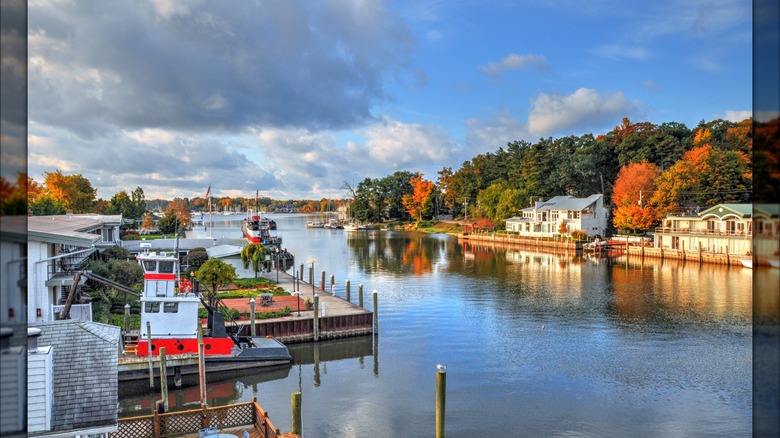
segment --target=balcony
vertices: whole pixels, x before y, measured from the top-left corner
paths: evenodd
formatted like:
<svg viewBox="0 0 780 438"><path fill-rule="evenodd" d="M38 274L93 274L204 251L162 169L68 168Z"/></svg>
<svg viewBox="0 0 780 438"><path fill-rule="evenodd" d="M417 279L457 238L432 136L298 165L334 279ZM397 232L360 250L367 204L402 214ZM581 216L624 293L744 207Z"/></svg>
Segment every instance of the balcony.
<svg viewBox="0 0 780 438"><path fill-rule="evenodd" d="M722 237L752 237L751 229L746 232L741 230L718 230L696 229L668 227L658 227L654 230L656 234L669 234L684 235L699 236Z"/></svg>

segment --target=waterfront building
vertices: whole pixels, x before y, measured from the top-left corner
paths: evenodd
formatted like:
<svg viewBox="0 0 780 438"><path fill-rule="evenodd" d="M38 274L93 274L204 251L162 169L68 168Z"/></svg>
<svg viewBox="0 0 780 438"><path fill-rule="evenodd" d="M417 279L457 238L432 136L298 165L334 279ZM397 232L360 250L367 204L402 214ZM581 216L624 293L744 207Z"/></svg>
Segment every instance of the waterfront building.
<svg viewBox="0 0 780 438"><path fill-rule="evenodd" d="M605 235L608 223L609 212L604 206L602 194L595 194L585 198L578 198L571 196L556 196L546 201L538 201L531 207L521 209L521 216L506 219L506 231L516 233L522 237L554 237L560 235L561 225L565 223L567 233L577 230L585 231L587 235L592 237Z"/></svg>
<svg viewBox="0 0 780 438"><path fill-rule="evenodd" d="M122 215L67 214L47 216L28 216L27 221L27 232L28 236L27 249L27 319L29 323L55 320L55 314L65 302L72 287L76 274L85 268L88 262L102 250L120 244L120 228L123 223ZM71 316L91 321L91 304L74 304L71 308Z"/></svg>
<svg viewBox="0 0 780 438"><path fill-rule="evenodd" d="M752 250L753 222L753 204L719 204L693 215L670 215L661 220L662 226L655 228L654 243L655 248L705 252L738 255L750 255Z"/></svg>
<svg viewBox="0 0 780 438"><path fill-rule="evenodd" d="M763 262L765 258L777 260L780 253L780 204L756 204L753 206L754 238L753 247L759 263Z"/></svg>

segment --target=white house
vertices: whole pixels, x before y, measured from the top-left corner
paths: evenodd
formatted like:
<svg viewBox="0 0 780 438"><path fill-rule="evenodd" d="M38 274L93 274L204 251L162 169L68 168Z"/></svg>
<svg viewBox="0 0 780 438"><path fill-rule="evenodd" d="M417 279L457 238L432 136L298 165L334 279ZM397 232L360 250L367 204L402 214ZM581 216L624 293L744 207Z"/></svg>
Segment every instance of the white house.
<svg viewBox="0 0 780 438"><path fill-rule="evenodd" d="M27 221L27 274L27 319L29 323L54 320L54 306L63 304L73 284L75 273L84 269L91 257L101 249L117 245L119 241L119 229L123 222L122 215L68 214L51 216L28 216ZM74 306L71 313L83 312L81 319L91 319L91 308L87 304L85 308Z"/></svg>
<svg viewBox="0 0 780 438"><path fill-rule="evenodd" d="M557 196L545 201L537 201L533 207L526 208L521 210L522 216L506 219L506 231L517 233L520 237L552 237L560 235L561 224L566 224L566 234L576 230L584 230L588 236L604 236L607 228L609 212L603 205L603 194L595 194L585 198L578 198L571 196Z"/></svg>
<svg viewBox="0 0 780 438"><path fill-rule="evenodd" d="M654 236L654 244L656 248L674 249L743 255L751 254L752 248L753 224L753 206L749 204L719 204L690 216L668 216L662 220L662 226L656 228Z"/></svg>

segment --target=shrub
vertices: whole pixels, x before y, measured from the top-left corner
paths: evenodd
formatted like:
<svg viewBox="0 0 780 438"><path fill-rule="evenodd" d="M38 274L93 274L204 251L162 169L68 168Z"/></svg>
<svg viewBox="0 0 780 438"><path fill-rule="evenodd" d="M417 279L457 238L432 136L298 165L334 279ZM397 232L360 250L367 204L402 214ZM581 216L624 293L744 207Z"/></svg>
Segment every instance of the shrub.
<svg viewBox="0 0 780 438"><path fill-rule="evenodd" d="M266 287L275 284L270 280L263 278L236 278L233 282L237 287L242 288L249 288Z"/></svg>
<svg viewBox="0 0 780 438"><path fill-rule="evenodd" d="M116 326L124 329L124 314L110 314L108 320L108 324ZM141 316L130 314L130 330L140 330L141 322Z"/></svg>
<svg viewBox="0 0 780 438"><path fill-rule="evenodd" d="M578 240L586 240L588 236L587 237L587 232L583 230L572 230L570 234L573 239Z"/></svg>

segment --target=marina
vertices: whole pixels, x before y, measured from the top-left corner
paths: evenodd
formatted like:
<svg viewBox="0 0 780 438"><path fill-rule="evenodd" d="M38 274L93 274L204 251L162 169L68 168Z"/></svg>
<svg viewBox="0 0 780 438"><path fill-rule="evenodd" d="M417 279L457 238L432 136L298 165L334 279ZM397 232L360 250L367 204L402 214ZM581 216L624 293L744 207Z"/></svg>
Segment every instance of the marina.
<svg viewBox="0 0 780 438"><path fill-rule="evenodd" d="M752 414L751 354L752 308L755 303L771 313L778 295L763 294L754 304L751 283L754 275L771 282L779 270L691 264L669 259L629 257L591 258L566 250L546 252L509 245L465 244L453 236L396 231L350 232L343 230L307 229L305 215L275 215L279 232L305 274L300 293L330 297L330 274L335 277L332 297L346 301L346 279L351 283L351 301L355 303L357 284L379 295L379 335L287 344L293 358L289 370L257 370L237 376L208 377L208 385L230 388L219 404L243 403L257 397L263 407L274 414L274 425L289 431L290 393L302 391L304 436L416 436L433 429L433 373L439 363L448 369L447 431L451 436L502 435L505 430L522 430L530 436L564 434L568 431L598 431L597 436L633 434L656 435L661 428L674 435L736 436L750 430ZM138 415L136 408L149 396L139 394L137 384L120 387L120 417ZM325 348L345 342L365 343L374 364L364 362L364 355L335 357L322 354ZM678 400L695 400L695 413L679 408ZM216 228L217 233L236 229L227 221ZM336 304L327 303L326 318L336 315ZM240 260L225 258L243 276ZM309 285L309 267L314 265L315 280ZM171 389L172 399L188 387ZM264 272L265 278L276 279L277 272ZM465 420L477 411L480 420ZM370 300L364 298L364 307L371 308Z"/></svg>

